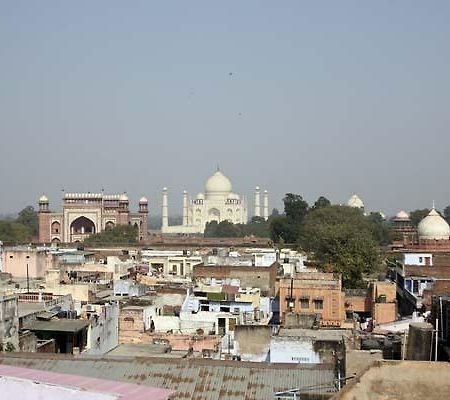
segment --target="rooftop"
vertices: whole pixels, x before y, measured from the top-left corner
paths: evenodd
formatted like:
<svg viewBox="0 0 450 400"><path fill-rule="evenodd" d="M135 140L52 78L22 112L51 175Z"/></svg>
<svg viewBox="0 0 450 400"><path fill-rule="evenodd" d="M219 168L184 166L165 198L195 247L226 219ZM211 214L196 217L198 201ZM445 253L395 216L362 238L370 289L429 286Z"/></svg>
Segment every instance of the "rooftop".
<svg viewBox="0 0 450 400"><path fill-rule="evenodd" d="M91 323L87 320L83 320L61 319L55 319L47 321L38 320L34 321L27 326L27 329L34 331L44 331L67 332L77 332L87 327Z"/></svg>
<svg viewBox="0 0 450 400"><path fill-rule="evenodd" d="M168 390L141 385L120 383L92 378L72 375L4 365L0 365L0 389L6 398L10 398L14 395L19 395L21 399L27 399L44 398L48 400L63 398L67 400L71 399L78 400L109 400L118 399L137 400L146 399L159 400L166 399L174 392Z"/></svg>
<svg viewBox="0 0 450 400"><path fill-rule="evenodd" d="M299 387L315 387L315 393L329 393L333 391L334 377L334 366L324 364L314 365L275 364L227 361L219 361L204 359L179 359L149 358L101 358L87 357L79 358L62 355L30 353L11 353L0 356L0 365L9 365L21 367L26 367L49 371L56 371L99 379L105 379L161 387L177 391L176 399L217 399L221 398L241 400L257 400L273 398L274 393Z"/></svg>
<svg viewBox="0 0 450 400"><path fill-rule="evenodd" d="M347 386L340 392L333 397L333 399L346 400L362 399L405 400L419 399L436 400L446 399L450 390L450 364L442 362L391 361L379 361L359 377L349 382Z"/></svg>

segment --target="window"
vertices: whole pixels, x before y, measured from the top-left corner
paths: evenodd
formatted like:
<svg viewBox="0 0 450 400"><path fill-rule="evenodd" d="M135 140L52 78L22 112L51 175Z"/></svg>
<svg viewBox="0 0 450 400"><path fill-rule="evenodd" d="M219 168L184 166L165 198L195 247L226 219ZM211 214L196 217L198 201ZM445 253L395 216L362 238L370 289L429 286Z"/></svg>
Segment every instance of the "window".
<svg viewBox="0 0 450 400"><path fill-rule="evenodd" d="M309 307L309 298L301 298L300 301L300 305L302 309L308 309Z"/></svg>
<svg viewBox="0 0 450 400"><path fill-rule="evenodd" d="M322 310L323 308L323 300L321 299L318 299L314 300L314 308L317 310Z"/></svg>
<svg viewBox="0 0 450 400"><path fill-rule="evenodd" d="M419 257L419 263L422 263L423 261L423 257Z"/></svg>

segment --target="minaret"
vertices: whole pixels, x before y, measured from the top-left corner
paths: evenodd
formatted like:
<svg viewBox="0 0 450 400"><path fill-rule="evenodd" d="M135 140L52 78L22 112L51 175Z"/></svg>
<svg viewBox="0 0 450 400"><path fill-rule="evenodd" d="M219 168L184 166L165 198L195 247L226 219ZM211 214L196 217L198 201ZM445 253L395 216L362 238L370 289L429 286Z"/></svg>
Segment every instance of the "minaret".
<svg viewBox="0 0 450 400"><path fill-rule="evenodd" d="M164 187L163 189L162 196L163 194L162 201L162 227L163 229L168 227L168 192L166 187Z"/></svg>
<svg viewBox="0 0 450 400"><path fill-rule="evenodd" d="M255 189L255 196L254 211L254 215L255 217L259 217L261 216L260 201L260 189L258 185Z"/></svg>
<svg viewBox="0 0 450 400"><path fill-rule="evenodd" d="M187 226L189 225L188 208L188 194L186 190L184 191L183 192L183 226Z"/></svg>
<svg viewBox="0 0 450 400"><path fill-rule="evenodd" d="M139 212L141 219L142 224L140 226L140 233L139 237L140 241L147 240L148 234L148 200L146 197L142 197L139 202Z"/></svg>
<svg viewBox="0 0 450 400"><path fill-rule="evenodd" d="M263 195L263 218L266 220L268 220L269 214L269 208L268 191L266 190L264 190Z"/></svg>
<svg viewBox="0 0 450 400"><path fill-rule="evenodd" d="M49 200L46 195L42 195L39 200L38 222L39 226L39 243L47 243L51 241L51 235L50 226L51 222L49 219Z"/></svg>

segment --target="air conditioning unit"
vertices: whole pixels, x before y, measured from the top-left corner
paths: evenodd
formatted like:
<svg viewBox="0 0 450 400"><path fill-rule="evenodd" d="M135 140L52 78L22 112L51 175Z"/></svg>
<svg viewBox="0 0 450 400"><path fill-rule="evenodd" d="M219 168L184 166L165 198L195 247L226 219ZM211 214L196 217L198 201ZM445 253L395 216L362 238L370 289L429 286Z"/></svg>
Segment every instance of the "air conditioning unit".
<svg viewBox="0 0 450 400"><path fill-rule="evenodd" d="M86 307L86 311L91 312L95 311L95 308L91 305L87 305Z"/></svg>

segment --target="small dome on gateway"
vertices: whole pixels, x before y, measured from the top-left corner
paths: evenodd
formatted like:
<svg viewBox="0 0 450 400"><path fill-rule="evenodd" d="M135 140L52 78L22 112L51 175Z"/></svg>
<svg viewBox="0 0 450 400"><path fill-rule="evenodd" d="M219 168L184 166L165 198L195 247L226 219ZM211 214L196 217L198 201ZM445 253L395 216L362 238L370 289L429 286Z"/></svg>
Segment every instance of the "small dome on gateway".
<svg viewBox="0 0 450 400"><path fill-rule="evenodd" d="M362 200L355 194L353 194L348 201L347 204L350 207L363 209L364 208L364 204Z"/></svg>
<svg viewBox="0 0 450 400"><path fill-rule="evenodd" d="M409 214L403 210L401 210L396 214L395 219L400 220L410 220Z"/></svg>
<svg viewBox="0 0 450 400"><path fill-rule="evenodd" d="M50 201L49 200L48 197L44 194L39 198L39 202L41 203L45 203Z"/></svg>
<svg viewBox="0 0 450 400"><path fill-rule="evenodd" d="M196 197L196 199L203 200L205 199L205 197L203 193L198 193Z"/></svg>
<svg viewBox="0 0 450 400"><path fill-rule="evenodd" d="M433 208L427 216L419 223L418 228L419 239L426 240L450 240L450 227L448 223L440 215L437 211Z"/></svg>
<svg viewBox="0 0 450 400"><path fill-rule="evenodd" d="M139 203L148 203L148 199L144 196L139 200Z"/></svg>
<svg viewBox="0 0 450 400"><path fill-rule="evenodd" d="M120 201L124 201L122 202L129 201L129 199L126 193L124 193L120 195L119 200Z"/></svg>

